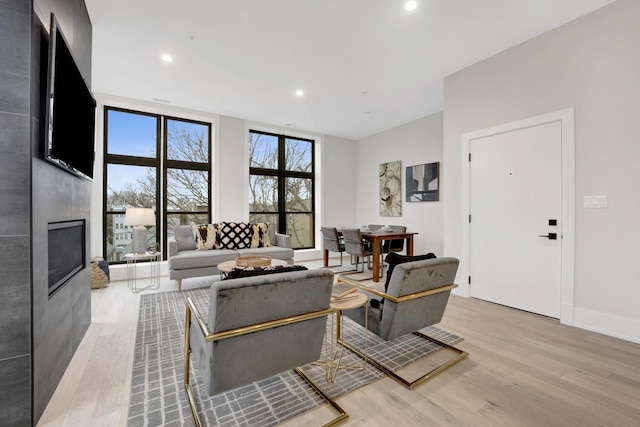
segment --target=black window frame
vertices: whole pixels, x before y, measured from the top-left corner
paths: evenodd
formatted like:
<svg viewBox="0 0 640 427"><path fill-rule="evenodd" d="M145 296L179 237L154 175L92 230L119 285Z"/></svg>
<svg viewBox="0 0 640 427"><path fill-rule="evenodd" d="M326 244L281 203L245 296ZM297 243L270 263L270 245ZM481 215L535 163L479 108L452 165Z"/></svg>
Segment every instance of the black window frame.
<svg viewBox="0 0 640 427"><path fill-rule="evenodd" d="M316 217L315 212L315 140L306 138L250 129L249 132L249 139L251 139L251 134L258 134L276 137L278 142L278 162L277 169L262 168L252 167L250 158L249 176L254 175L269 176L277 178L278 189L277 212L267 211L254 211L250 209L249 215L278 215L278 232L285 234L287 223L287 215L292 214L311 214L311 245L303 247L295 248L295 250L314 249L316 244L315 221ZM298 178L311 180L311 211L286 211L286 178ZM286 160L285 156L286 150L286 139L309 142L311 147L311 172L307 172L286 170Z"/></svg>
<svg viewBox="0 0 640 427"><path fill-rule="evenodd" d="M200 215L207 214L207 222L211 223L212 209L212 188L211 184L212 172L212 123L179 117L105 105L103 109L104 124L103 129L103 145L104 149L103 166L103 254L107 254L107 221L108 215L123 214L127 211L107 209L108 184L108 165L112 164L132 166L155 167L156 189L155 200L156 222L156 238L161 244L162 257L165 261L168 257L167 214L196 213ZM113 154L108 153L108 111L114 111L156 118L156 154L155 158ZM208 204L207 212L167 211L167 181L168 169L177 169L200 170L205 171L208 176L208 184L207 188ZM169 120L179 121L208 126L208 162L204 163L167 159L168 151L168 137L167 124ZM124 264L125 260L109 261L110 264ZM114 245L115 243L115 229L114 231Z"/></svg>
<svg viewBox="0 0 640 427"><path fill-rule="evenodd" d="M163 126L164 130L163 141L163 183L162 187L163 195L163 206L162 225L165 235L168 229L168 216L178 214L199 214L197 215L207 214L207 221L211 224L212 214L211 204L212 198L212 188L211 181L212 175L211 171L212 167L212 123L171 116L163 116ZM168 172L169 169L182 169L200 171L205 171L208 175L207 180L208 184L207 188L208 204L208 208L207 212L197 211L169 211L167 206ZM208 162L206 163L177 160L168 159L168 146L169 140L168 124L169 120L186 122L194 124L203 125L208 127L208 139L209 143L208 152ZM163 245L163 249L166 258L167 248L167 242L165 241Z"/></svg>

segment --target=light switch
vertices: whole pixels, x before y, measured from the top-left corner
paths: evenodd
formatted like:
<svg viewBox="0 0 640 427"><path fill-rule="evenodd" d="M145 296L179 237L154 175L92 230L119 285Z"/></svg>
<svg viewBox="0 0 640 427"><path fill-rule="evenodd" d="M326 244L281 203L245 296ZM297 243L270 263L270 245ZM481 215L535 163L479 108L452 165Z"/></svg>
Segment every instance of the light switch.
<svg viewBox="0 0 640 427"><path fill-rule="evenodd" d="M590 195L588 196L584 196L583 201L583 208L607 208L607 195Z"/></svg>

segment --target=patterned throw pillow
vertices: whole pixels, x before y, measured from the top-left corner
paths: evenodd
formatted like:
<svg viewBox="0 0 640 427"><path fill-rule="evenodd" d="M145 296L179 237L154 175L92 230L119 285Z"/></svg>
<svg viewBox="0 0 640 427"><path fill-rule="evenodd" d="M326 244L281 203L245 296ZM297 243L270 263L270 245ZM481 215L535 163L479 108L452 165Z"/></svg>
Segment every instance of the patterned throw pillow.
<svg viewBox="0 0 640 427"><path fill-rule="evenodd" d="M192 228L196 244L196 250L203 250L220 249L220 229L221 224L202 224L200 225L192 224Z"/></svg>
<svg viewBox="0 0 640 427"><path fill-rule="evenodd" d="M258 223L254 224L250 224L251 230L252 228L251 248L269 247L271 246L270 242L269 225L268 223Z"/></svg>
<svg viewBox="0 0 640 427"><path fill-rule="evenodd" d="M224 249L242 249L251 247L252 229L247 223L224 222L221 224L220 239L220 247Z"/></svg>

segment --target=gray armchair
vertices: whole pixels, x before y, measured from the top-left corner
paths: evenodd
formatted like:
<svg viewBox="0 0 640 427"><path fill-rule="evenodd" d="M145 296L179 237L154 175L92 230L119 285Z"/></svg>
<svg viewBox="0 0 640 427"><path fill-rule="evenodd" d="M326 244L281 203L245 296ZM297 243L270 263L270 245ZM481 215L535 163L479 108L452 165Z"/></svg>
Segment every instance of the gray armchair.
<svg viewBox="0 0 640 427"><path fill-rule="evenodd" d="M369 310L368 323L365 323L365 307L346 311L345 315L357 322L385 340L391 340L400 336L412 333L455 351L457 355L447 362L413 381L408 381L375 360L370 360L374 365L406 386L412 388L468 356L465 352L419 332L420 329L439 323L443 316L451 290L458 286L453 283L460 260L454 258L446 257L409 262L395 266L386 293L362 285L343 276L339 277L338 282L346 282L365 290L373 298L382 298L383 302L376 309L372 306ZM359 354L363 354L357 349L345 344L349 348Z"/></svg>
<svg viewBox="0 0 640 427"><path fill-rule="evenodd" d="M297 373L313 386L312 381L297 367L319 359L326 329L327 315L335 312L329 307L334 273L320 269L276 274L215 282L210 288L208 314L203 316L190 298L187 299L185 334L185 386L196 425L200 425L190 385L190 354L204 381L207 392L213 395L295 368ZM329 397L314 387L327 403L333 406L339 414L335 421L345 419L349 416Z"/></svg>

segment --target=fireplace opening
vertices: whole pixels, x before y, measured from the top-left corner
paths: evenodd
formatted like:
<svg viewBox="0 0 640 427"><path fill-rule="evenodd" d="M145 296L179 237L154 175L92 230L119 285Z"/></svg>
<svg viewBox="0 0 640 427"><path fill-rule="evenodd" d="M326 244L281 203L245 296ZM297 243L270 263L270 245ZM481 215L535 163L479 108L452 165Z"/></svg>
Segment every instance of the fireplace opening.
<svg viewBox="0 0 640 427"><path fill-rule="evenodd" d="M75 275L86 267L85 252L85 220L76 220L72 221L58 222L48 224L48 287L49 299L55 293Z"/></svg>

